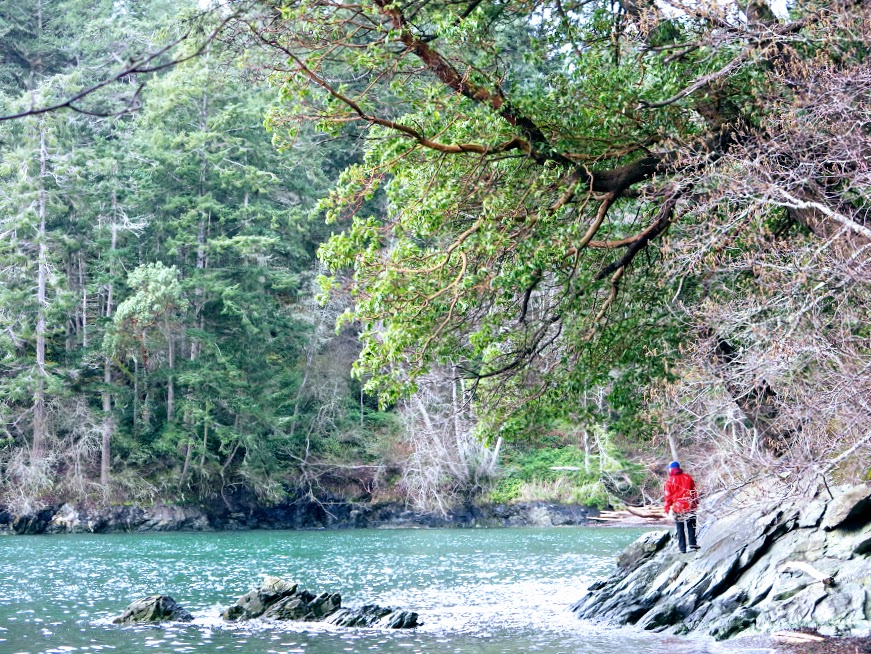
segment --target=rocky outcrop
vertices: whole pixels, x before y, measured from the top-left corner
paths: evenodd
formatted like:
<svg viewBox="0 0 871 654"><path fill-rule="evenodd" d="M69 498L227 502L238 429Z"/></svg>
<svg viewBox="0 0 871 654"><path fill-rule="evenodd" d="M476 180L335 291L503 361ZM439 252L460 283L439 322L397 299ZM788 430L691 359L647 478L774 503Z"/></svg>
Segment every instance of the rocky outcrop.
<svg viewBox="0 0 871 654"><path fill-rule="evenodd" d="M668 530L645 534L619 557L617 571L609 578L590 585L587 595L573 607L579 617L617 624L634 624L648 630L678 633L702 632L722 640L748 630L767 632L808 626L833 635L871 633L871 485L825 491L814 497L784 497L767 500L757 489L744 489L741 493L715 498L708 510L718 517L704 521L699 533L699 552L679 554Z"/></svg>
<svg viewBox="0 0 871 654"><path fill-rule="evenodd" d="M316 594L307 590L299 590L297 584L276 577L266 576L261 586L245 594L223 612L223 618L229 621L242 621L257 618L313 622L322 621L339 626L358 627L413 628L420 624L417 613L372 605L367 605L359 609L342 608L340 593L324 593Z"/></svg>
<svg viewBox="0 0 871 654"><path fill-rule="evenodd" d="M579 525L598 513L595 509L578 505L567 505L545 502L535 502L507 505L469 505L457 508L445 515L414 511L399 503L359 504L340 500L320 502L301 500L267 507L259 505L252 498L242 496L200 506L138 506L85 507L68 504L47 507L33 514L15 516L0 510L0 531L17 534L34 534L238 530L259 529L305 529L494 527Z"/></svg>
<svg viewBox="0 0 871 654"><path fill-rule="evenodd" d="M207 514L199 507L161 505L145 508L127 506L86 509L65 504L58 508L44 529L47 534L68 533L149 532L172 531L213 531Z"/></svg>
<svg viewBox="0 0 871 654"><path fill-rule="evenodd" d="M45 533L56 511L56 507L47 507L34 513L16 516L11 516L10 525L13 532L17 534L30 535Z"/></svg>
<svg viewBox="0 0 871 654"><path fill-rule="evenodd" d="M141 623L157 623L169 621L184 622L189 622L193 620L193 616L177 603L172 597L164 595L153 595L133 601L118 618L113 619L113 623L127 625Z"/></svg>

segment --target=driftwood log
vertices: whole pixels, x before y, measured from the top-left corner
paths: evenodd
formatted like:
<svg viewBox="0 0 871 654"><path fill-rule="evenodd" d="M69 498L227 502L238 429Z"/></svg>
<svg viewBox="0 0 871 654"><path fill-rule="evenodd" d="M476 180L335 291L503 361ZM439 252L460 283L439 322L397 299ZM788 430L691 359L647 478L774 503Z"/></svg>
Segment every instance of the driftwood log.
<svg viewBox="0 0 871 654"><path fill-rule="evenodd" d="M591 520L601 522L633 522L645 524L660 523L665 520L666 516L661 507L653 506L644 506L642 507L625 507L625 509L601 511L598 516L589 518Z"/></svg>

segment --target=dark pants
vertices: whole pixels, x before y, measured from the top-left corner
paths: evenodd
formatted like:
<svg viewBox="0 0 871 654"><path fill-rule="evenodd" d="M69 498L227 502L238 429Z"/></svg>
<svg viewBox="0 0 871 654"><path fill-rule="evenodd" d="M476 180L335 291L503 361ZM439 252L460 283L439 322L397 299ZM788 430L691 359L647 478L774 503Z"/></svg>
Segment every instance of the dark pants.
<svg viewBox="0 0 871 654"><path fill-rule="evenodd" d="M679 550L683 553L687 551L687 543L691 549L697 547L696 538L696 516L692 513L685 513L683 514L675 514L676 528L676 532Z"/></svg>

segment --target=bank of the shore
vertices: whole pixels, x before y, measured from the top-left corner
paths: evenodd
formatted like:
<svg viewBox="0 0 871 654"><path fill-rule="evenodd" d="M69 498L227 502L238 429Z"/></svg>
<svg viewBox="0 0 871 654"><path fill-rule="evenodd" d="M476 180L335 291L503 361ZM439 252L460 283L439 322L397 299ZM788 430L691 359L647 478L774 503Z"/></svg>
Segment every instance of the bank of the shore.
<svg viewBox="0 0 871 654"><path fill-rule="evenodd" d="M805 643L785 643L780 646L784 652L862 652L871 631L871 484L821 490L814 495L802 495L791 492L778 496L769 489L750 487L712 499L702 517L698 552L679 553L669 531L651 531L621 553L615 573L593 584L574 608L580 618L619 625L635 625L648 631L680 634L699 633L721 640L756 633L816 631L827 640Z"/></svg>
<svg viewBox="0 0 871 654"><path fill-rule="evenodd" d="M15 514L8 510L0 510L0 533L24 535L42 534L195 531L231 531L259 529L289 529L294 530L376 528L420 528L535 527L572 526L585 524L600 513L595 507L541 501L510 504L470 504L442 513L416 511L399 502L358 503L341 500L312 501L308 498L269 506L248 502L192 505L116 506L87 506L65 503L47 506L33 513ZM640 526L630 520L631 526Z"/></svg>

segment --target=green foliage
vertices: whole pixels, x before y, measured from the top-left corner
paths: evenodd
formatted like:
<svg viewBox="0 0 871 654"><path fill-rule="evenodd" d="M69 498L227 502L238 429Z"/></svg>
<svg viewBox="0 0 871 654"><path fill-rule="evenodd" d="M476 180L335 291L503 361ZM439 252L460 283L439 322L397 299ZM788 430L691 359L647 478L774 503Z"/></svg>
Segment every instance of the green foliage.
<svg viewBox="0 0 871 654"><path fill-rule="evenodd" d="M504 453L502 476L488 496L489 501L500 503L540 500L582 504L601 508L619 503L621 497L629 494L644 481L644 472L639 466L630 462L614 447L604 431L600 431L598 448L588 456L578 446L543 442L509 446Z"/></svg>
<svg viewBox="0 0 871 654"><path fill-rule="evenodd" d="M481 376L477 395L483 433L520 438L565 413L563 399L577 397L580 389L609 386L609 404L618 415L616 429L644 441L652 430L639 416L643 397L637 390L652 378L668 378L683 331L663 303L677 288L640 270L620 284L625 300L611 310L606 327L598 327L606 283L599 273L609 258L589 251L581 259L572 249L584 239L598 204L589 196L561 202L572 190L566 159L596 169L625 165L654 143L690 139L704 132L700 121L687 119L688 102L677 102L652 113L643 106L681 90L693 78L719 69L736 51L701 48L665 66L666 55L649 55L639 73L639 52L627 37L616 47L626 47L615 55L615 17L609 4L595 2L571 19L529 17L519 5L504 13L485 3L460 21L453 7L432 2L414 20L439 35L435 50L448 61L463 61L476 94L462 94L438 75L394 77L396 55L375 30L346 36L359 47L342 48L342 36L351 26L331 6L312 0L286 6L286 47L296 48L312 70L344 71L366 69L385 71L367 87L347 85L331 93L305 75L276 74L283 84L280 104L272 114L273 124L301 126L308 116L317 115L319 128L339 135L352 120L354 111L337 99L338 92L347 94L372 115L392 121L367 126L364 160L348 168L323 204L328 220L342 227L319 250L332 275L321 279L324 292L344 288L350 270L355 303L341 321L360 323L364 348L354 370L386 407L414 390L414 380L435 365L459 361L470 377ZM595 237L604 241L624 239L653 218L657 207L632 197L617 200ZM661 44L694 39L701 27L691 21L665 20L650 39ZM480 156L481 148L496 149L522 136L538 155ZM375 7L359 9L376 25L394 28ZM483 98L496 87L511 103L498 107ZM425 146L397 123L444 146ZM546 126L546 137L512 118ZM470 157L443 149L469 143ZM543 360L526 376L531 351ZM649 259L655 264L659 254L651 247ZM549 306L549 291L560 299Z"/></svg>
<svg viewBox="0 0 871 654"><path fill-rule="evenodd" d="M523 452L517 451L506 454L504 464L508 468L512 470L512 475L524 481L551 481L564 477L580 480L586 477L584 470L584 452L575 446L568 445L563 447L542 449ZM579 470L570 472L553 470L554 467L575 467ZM592 471L597 469L598 462L591 459L590 463Z"/></svg>
<svg viewBox="0 0 871 654"><path fill-rule="evenodd" d="M492 502L498 504L504 504L511 503L519 499L524 482L522 479L515 477L505 477L498 481L488 495L488 499Z"/></svg>
<svg viewBox="0 0 871 654"><path fill-rule="evenodd" d="M220 45L214 43L207 54L152 75L136 98L137 112L106 118L65 112L0 124L0 200L4 238L0 242L0 414L6 462L27 451L35 388L45 393L49 414L49 475L70 475L59 450L73 447L79 437L65 415L74 404L94 425L110 425L110 446L102 448L111 474L102 496L116 500L203 497L240 483L273 500L309 482L303 467L314 460L366 459L368 445L350 435L375 438L385 428L383 418L367 408L360 416L358 391L347 375L357 347L347 336L331 336L333 316L310 301L316 249L326 232L314 208L347 153L314 142L306 155L278 154L262 122L277 93L264 83L252 83ZM29 0L17 0L0 8L0 26L17 44L3 40L0 74L0 111L7 113L65 98L100 79L118 63L102 61L125 43L130 57L158 49L192 27L210 32L216 24L196 26L189 20L195 7L155 0L143 3L58 0L42 22ZM35 366L37 251L44 241L51 272L45 304L47 366ZM109 110L123 105L124 97L108 87L79 105ZM92 452L75 465L90 480L99 479L100 452ZM38 210L45 200L46 236L41 238ZM174 54L190 54L197 44L184 43Z"/></svg>

